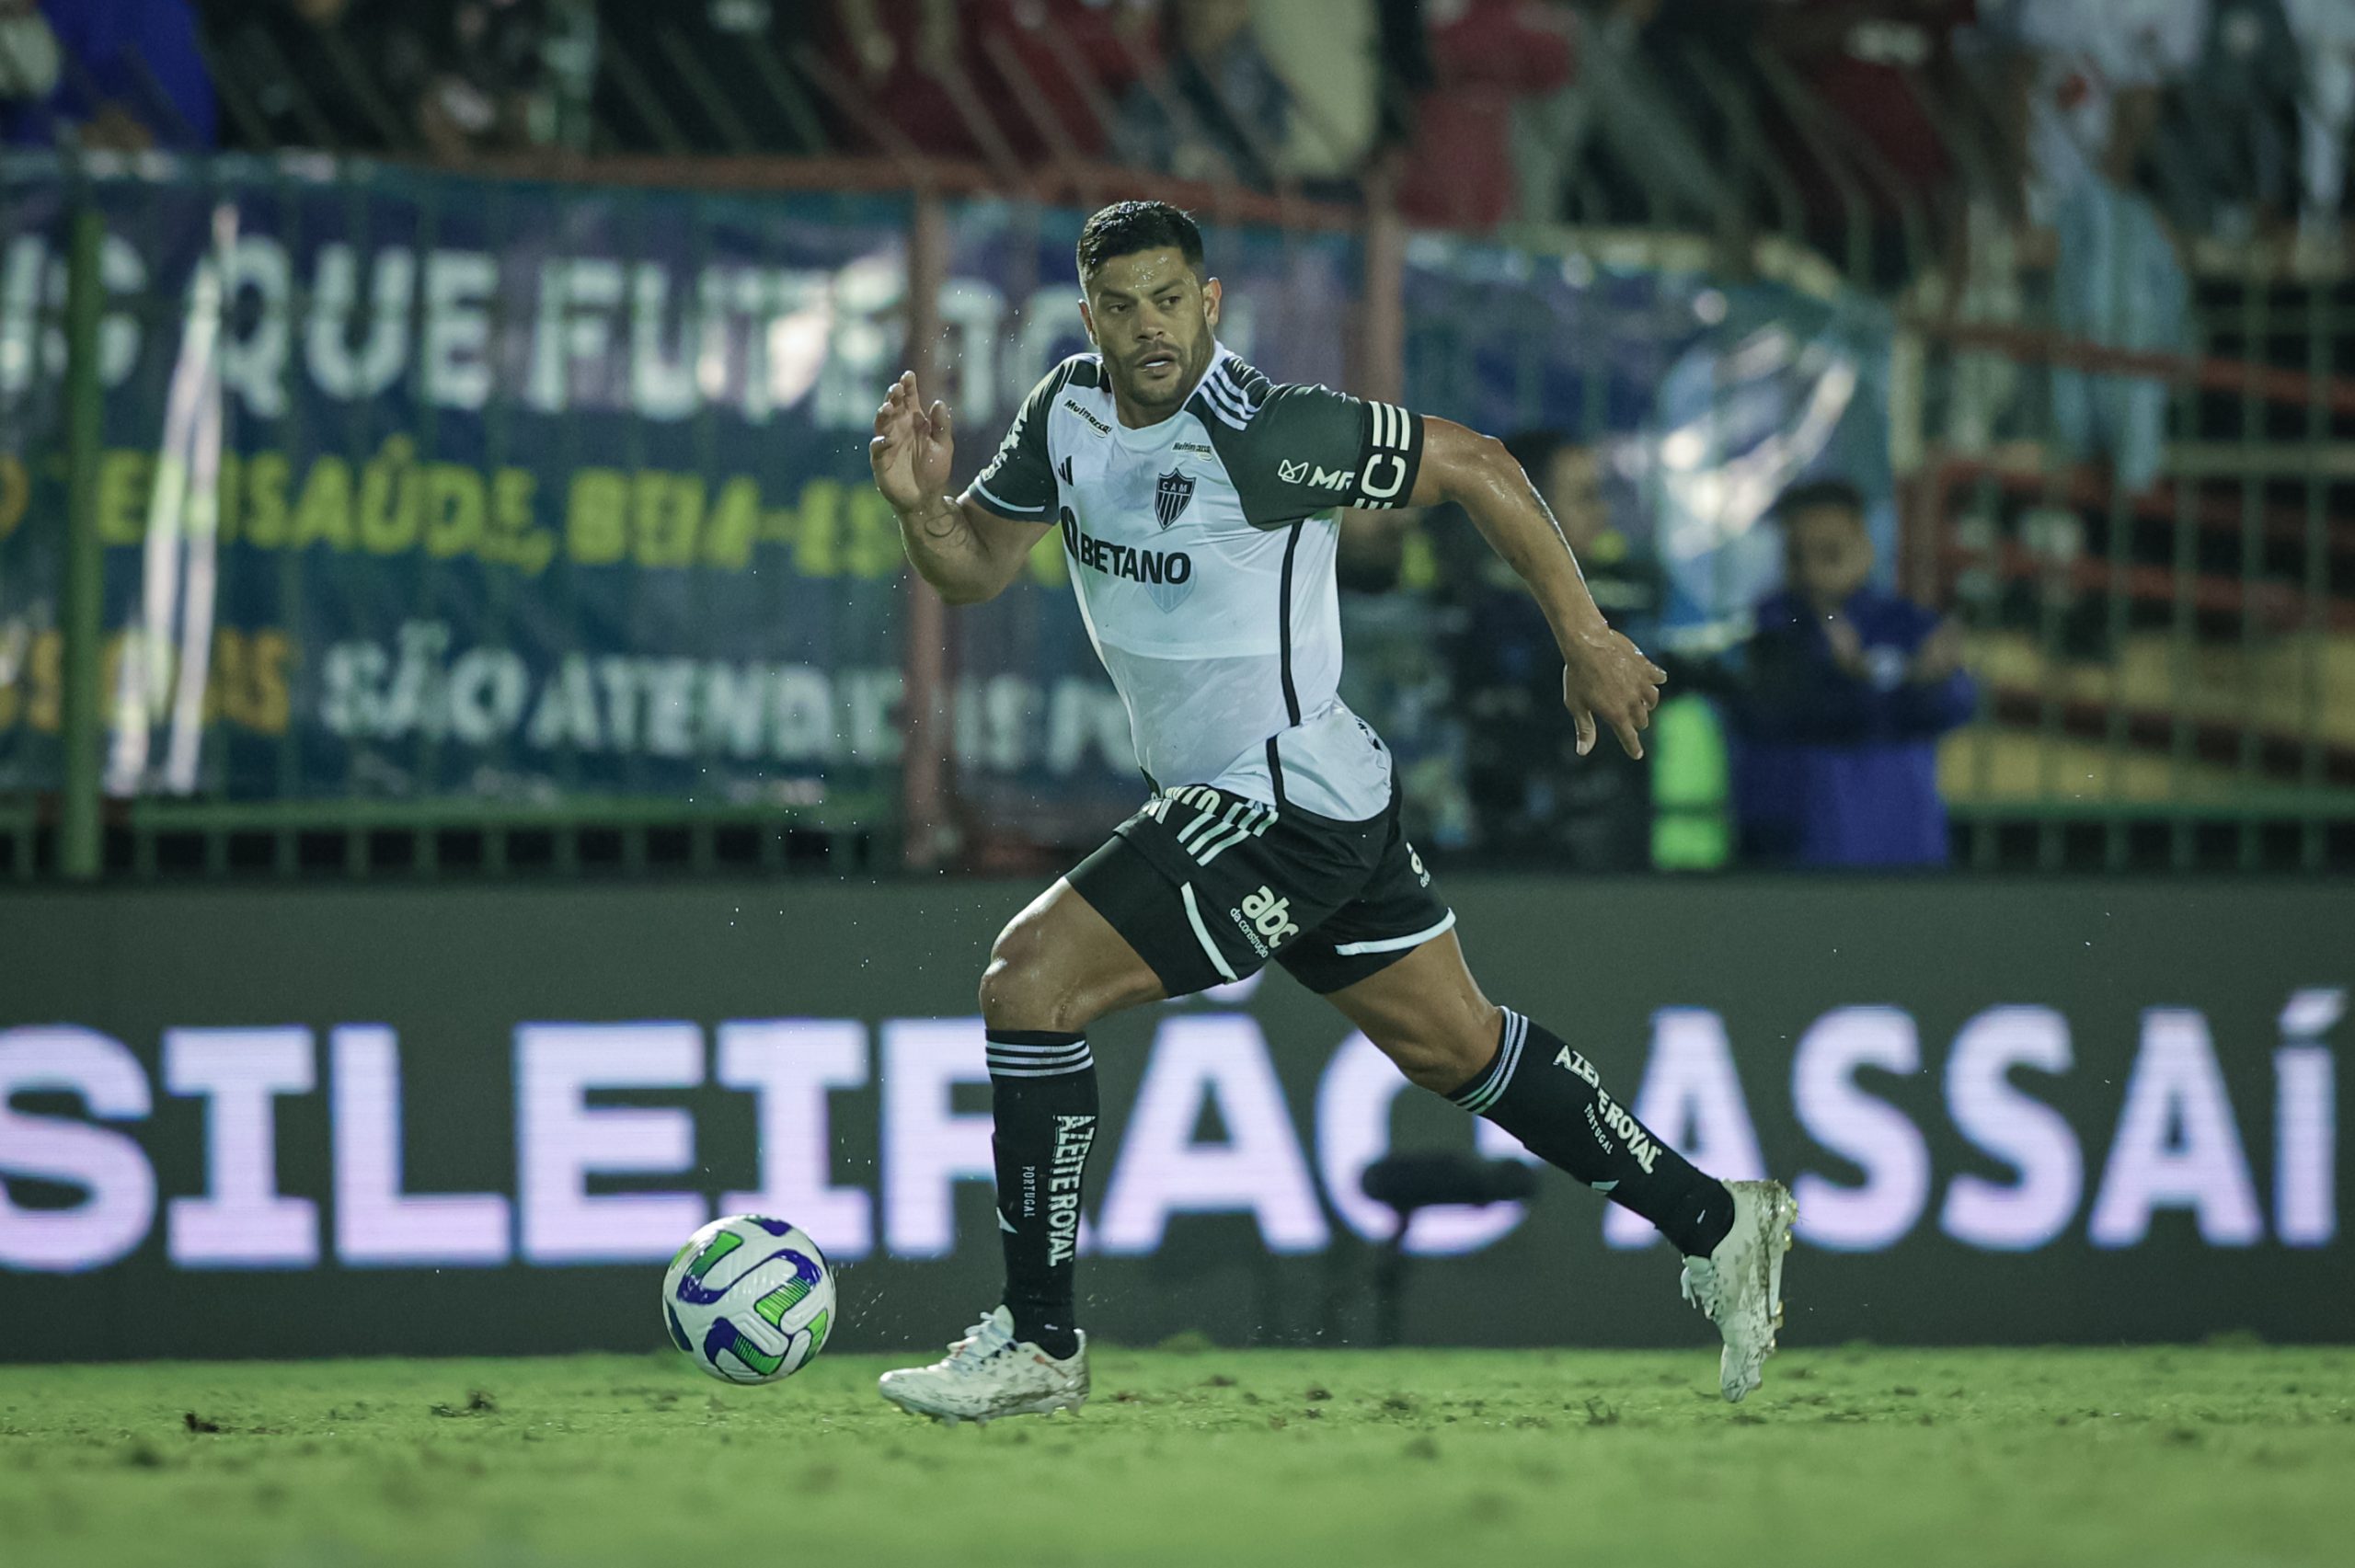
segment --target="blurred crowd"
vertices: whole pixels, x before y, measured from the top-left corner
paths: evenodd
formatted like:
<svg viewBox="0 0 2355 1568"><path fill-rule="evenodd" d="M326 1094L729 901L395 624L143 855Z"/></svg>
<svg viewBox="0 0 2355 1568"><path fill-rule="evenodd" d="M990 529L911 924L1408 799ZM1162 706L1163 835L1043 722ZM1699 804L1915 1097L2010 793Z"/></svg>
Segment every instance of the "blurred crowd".
<svg viewBox="0 0 2355 1568"><path fill-rule="evenodd" d="M2355 129L2355 4L2348 0L0 0L0 143L99 148L302 148L460 160L490 155L902 155L978 161L1011 182L1040 169L1143 168L1217 186L1349 200L1377 185L1414 223L1478 233L1512 222L1714 234L1734 257L1768 232L1807 239L1859 285L1900 293L1957 323L2034 324L2116 350L2189 352L2190 253L2198 242L2269 240L2342 264L2349 254L2349 132ZM2167 395L2160 383L2061 372L2033 413L2071 460L2106 464L2132 491L2156 475ZM1940 432L1966 452L2002 442L2020 419L2017 381L1985 355L1961 375Z"/></svg>
<svg viewBox="0 0 2355 1568"><path fill-rule="evenodd" d="M0 131L14 144L327 149L458 157L554 146L582 153L745 154L903 151L1012 164L1101 159L1212 181L1339 192L1378 175L1419 222L1460 228L1519 220L1714 223L1752 205L1796 200L1823 225L1871 223L1887 250L1909 212L1953 227L1966 192L2008 193L2022 212L2050 226L2088 181L2142 191L2174 231L2234 235L2280 224L2335 234L2345 215L2349 123L2355 123L2355 6L2339 0L0 0ZM1761 156L1788 174L1774 191L1736 189Z"/></svg>
<svg viewBox="0 0 2355 1568"><path fill-rule="evenodd" d="M2350 128L2355 128L2355 0L0 0L0 144L91 149L307 149L462 162L494 156L881 155L966 159L1004 174L1120 166L1224 187L1352 200L1377 188L1415 223L1478 233L1513 223L1687 229L1738 242L1796 229L1855 280L1967 324L2038 320L2075 339L2133 351L2189 351L2190 256L2200 242L2298 246L2342 261L2349 253ZM1790 864L1916 864L1944 857L1932 745L1971 704L1951 625L1877 589L1866 498L1832 477L1784 498L1787 586L1756 608L1756 637L1732 656L1678 667L1679 685L1713 694L1722 725L1670 748L1707 778L1574 757L1542 620L1459 529L1429 528L1427 587L1449 625L1430 706L1458 726L1447 789L1427 792L1424 831L1439 841L1609 868L1651 857L1677 810L1720 805L1732 854ZM1561 433L1528 432L1514 447L1549 498L1614 619L1640 628L1661 593L1635 521L1614 518L1598 451ZM2034 424L2057 454L2140 491L2158 475L2168 415L2164 383L2060 369L2039 383ZM1964 362L1935 417L1937 438L1964 452L2000 444L2020 420L2016 366ZM1396 581L1377 544L1364 586Z"/></svg>

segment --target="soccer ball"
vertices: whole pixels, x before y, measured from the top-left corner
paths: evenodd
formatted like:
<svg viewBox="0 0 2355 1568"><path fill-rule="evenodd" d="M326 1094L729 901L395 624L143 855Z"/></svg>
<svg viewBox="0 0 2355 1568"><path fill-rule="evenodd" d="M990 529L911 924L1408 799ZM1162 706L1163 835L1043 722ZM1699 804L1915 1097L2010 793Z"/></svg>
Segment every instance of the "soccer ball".
<svg viewBox="0 0 2355 1568"><path fill-rule="evenodd" d="M734 1216L715 1220L695 1231L669 1264L662 1290L665 1324L672 1342L708 1374L732 1383L752 1384L782 1380L813 1360L827 1337L835 1308L835 1280L821 1252L810 1236L786 1221L759 1216Z"/></svg>

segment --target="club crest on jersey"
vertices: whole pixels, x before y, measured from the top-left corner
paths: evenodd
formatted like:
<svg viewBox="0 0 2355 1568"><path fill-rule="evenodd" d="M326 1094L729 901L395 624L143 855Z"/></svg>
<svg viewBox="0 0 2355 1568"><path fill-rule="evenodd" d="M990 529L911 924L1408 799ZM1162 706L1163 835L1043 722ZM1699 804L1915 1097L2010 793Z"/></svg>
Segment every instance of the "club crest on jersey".
<svg viewBox="0 0 2355 1568"><path fill-rule="evenodd" d="M1157 480L1155 503L1156 517L1161 527L1166 529L1172 525L1184 511L1190 501L1196 486L1196 479L1179 469L1160 475Z"/></svg>

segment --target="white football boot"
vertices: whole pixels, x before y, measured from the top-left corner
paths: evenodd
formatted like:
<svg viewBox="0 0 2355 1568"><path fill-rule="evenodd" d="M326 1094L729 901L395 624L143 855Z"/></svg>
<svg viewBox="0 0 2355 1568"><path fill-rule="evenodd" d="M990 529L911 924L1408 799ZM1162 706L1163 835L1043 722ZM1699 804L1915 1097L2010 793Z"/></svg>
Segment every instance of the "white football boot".
<svg viewBox="0 0 2355 1568"><path fill-rule="evenodd" d="M1003 1416L1079 1409L1090 1391L1085 1333L1078 1333L1078 1347L1068 1359L1056 1360L1033 1342L1015 1340L1010 1311L1002 1305L969 1330L967 1337L949 1345L949 1356L929 1367L888 1370L878 1382L882 1397L912 1413L930 1416L951 1425L964 1419L982 1423Z"/></svg>
<svg viewBox="0 0 2355 1568"><path fill-rule="evenodd" d="M1681 1294L1716 1323L1722 1336L1721 1391L1726 1402L1738 1402L1763 1383L1763 1361L1775 1351L1775 1334L1783 1321L1781 1279L1785 1254L1790 1247L1798 1208L1786 1186L1771 1180L1725 1183L1735 1205L1732 1228L1706 1258L1688 1257L1684 1263Z"/></svg>

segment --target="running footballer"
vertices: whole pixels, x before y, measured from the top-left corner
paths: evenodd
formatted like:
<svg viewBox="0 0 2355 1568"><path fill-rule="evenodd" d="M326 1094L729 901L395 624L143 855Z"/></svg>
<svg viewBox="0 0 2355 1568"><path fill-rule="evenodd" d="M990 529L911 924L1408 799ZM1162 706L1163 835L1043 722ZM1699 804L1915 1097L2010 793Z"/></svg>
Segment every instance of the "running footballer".
<svg viewBox="0 0 2355 1568"><path fill-rule="evenodd" d="M884 1397L919 1414L976 1420L1077 1407L1088 1394L1086 1341L1074 1311L1074 1222L1098 1107L1086 1028L1114 1011L1237 979L1273 960L1329 1001L1414 1082L1503 1127L1536 1154L1656 1225L1684 1255L1683 1291L1721 1331L1721 1393L1735 1402L1757 1387L1781 1317L1780 1275L1797 1210L1780 1183L1713 1180L1654 1137L1601 1086L1595 1066L1566 1040L1480 991L1421 861L1403 835L1391 752L1337 696L1342 655L1334 572L1339 509L1458 504L1535 595L1563 651L1563 695L1586 753L1603 725L1637 758L1665 674L1604 622L1554 520L1500 442L1456 424L1316 386L1276 384L1217 342L1222 297L1193 221L1166 203L1123 201L1092 216L1077 246L1082 317L1096 351L1062 362L1030 393L994 457L961 497L950 498L951 413L902 375L878 411L870 460L916 569L952 605L988 601L1012 583L1045 530L1059 530L1089 637L1125 703L1150 798L1109 840L1019 913L996 938L980 985L993 1093L996 1190L1006 1275L1004 1299L934 1365L884 1374Z"/></svg>

